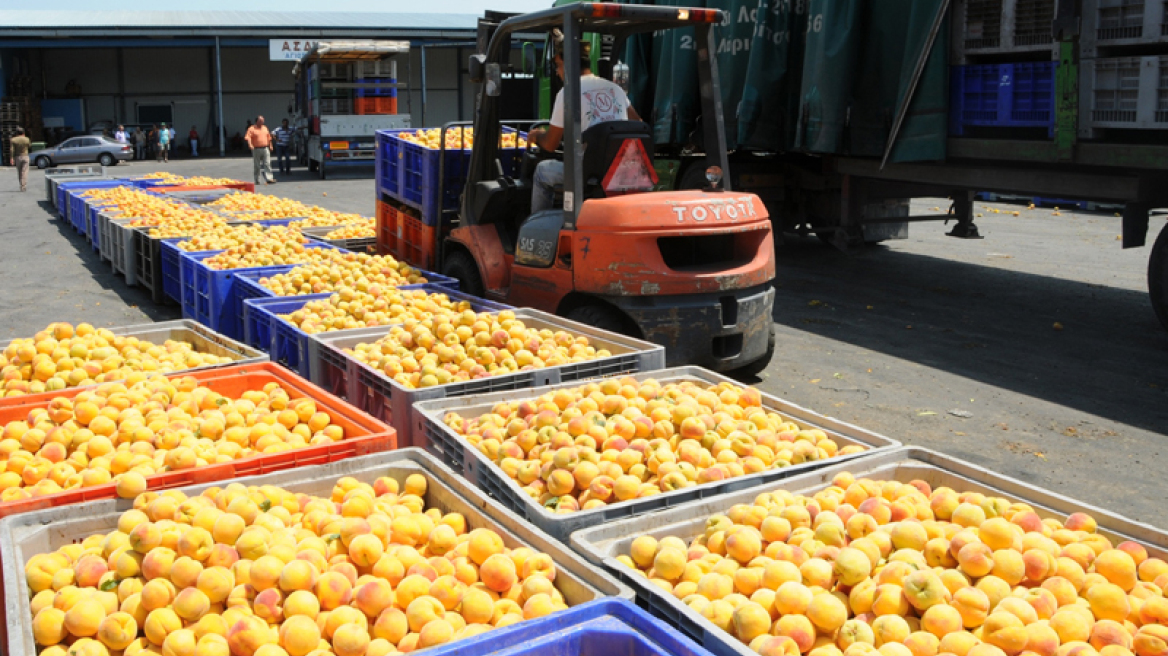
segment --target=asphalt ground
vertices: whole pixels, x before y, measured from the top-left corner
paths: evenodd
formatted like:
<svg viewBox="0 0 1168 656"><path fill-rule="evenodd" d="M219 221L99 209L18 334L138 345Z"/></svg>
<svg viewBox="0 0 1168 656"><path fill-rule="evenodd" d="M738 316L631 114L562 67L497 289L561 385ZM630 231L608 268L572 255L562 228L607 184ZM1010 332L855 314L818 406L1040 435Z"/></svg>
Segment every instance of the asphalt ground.
<svg viewBox="0 0 1168 656"><path fill-rule="evenodd" d="M984 240L962 240L944 236L948 228L936 223L912 224L908 238L844 254L811 238L788 242L779 248L775 314L779 348L772 363L756 382L764 391L910 444L937 450L1082 501L1168 530L1168 488L1164 474L1168 456L1168 335L1155 319L1146 294L1147 249L1120 249L1120 219L1110 212L1080 212L978 202L976 220ZM155 306L141 289L127 287L73 230L56 219L44 197L43 174L31 171L29 193L19 194L13 168L0 169L0 339L31 335L53 321L88 322L102 327L179 318L178 308ZM374 188L369 169L341 171L322 181L302 168L259 190L341 211L373 215ZM161 164L139 162L112 168L113 175L136 175L163 169L182 174L252 179L251 159L210 157ZM913 214L937 213L944 200L915 200ZM1165 225L1164 215L1153 216L1149 244Z"/></svg>

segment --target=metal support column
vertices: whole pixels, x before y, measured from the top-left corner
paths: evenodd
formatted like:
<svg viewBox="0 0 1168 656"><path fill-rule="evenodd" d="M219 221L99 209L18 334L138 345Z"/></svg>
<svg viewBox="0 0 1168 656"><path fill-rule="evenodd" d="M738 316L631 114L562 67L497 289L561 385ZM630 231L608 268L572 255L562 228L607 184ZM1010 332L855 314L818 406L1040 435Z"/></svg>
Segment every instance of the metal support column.
<svg viewBox="0 0 1168 656"><path fill-rule="evenodd" d="M421 45L420 52L420 56L421 70L420 74L421 92L421 127L426 127L427 87L426 48L427 47Z"/></svg>
<svg viewBox="0 0 1168 656"><path fill-rule="evenodd" d="M226 142L224 121L223 114L223 97L221 67L220 39L217 35L215 38L215 64L216 82L218 123L219 127L218 133L220 150L220 157L226 157Z"/></svg>

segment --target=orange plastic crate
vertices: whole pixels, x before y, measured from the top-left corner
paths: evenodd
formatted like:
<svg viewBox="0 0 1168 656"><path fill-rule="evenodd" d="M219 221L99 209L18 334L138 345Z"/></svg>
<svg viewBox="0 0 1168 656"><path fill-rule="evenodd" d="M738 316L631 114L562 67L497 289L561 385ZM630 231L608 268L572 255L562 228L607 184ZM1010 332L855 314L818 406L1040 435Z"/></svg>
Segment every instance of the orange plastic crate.
<svg viewBox="0 0 1168 656"><path fill-rule="evenodd" d="M345 439L339 442L272 454L265 454L192 469L161 473L147 477L147 490L156 491L267 473L320 464L397 449L397 431L279 365L268 362L251 365L242 365L188 373L177 372L168 378L193 377L202 385L226 396L237 398L246 391L261 389L269 382L276 382L288 392L291 398L309 397L314 400L319 410L328 413L333 422L344 429ZM46 508L116 498L116 484L110 483L40 497L0 503L0 517ZM0 425L26 418L30 409L47 406L53 398L72 398L83 391L92 391L91 386L31 397L10 397L0 401Z"/></svg>
<svg viewBox="0 0 1168 656"><path fill-rule="evenodd" d="M389 203L379 200L377 203L376 218L377 252L383 255L387 254L401 258L398 251L400 235L399 214L397 209Z"/></svg>
<svg viewBox="0 0 1168 656"><path fill-rule="evenodd" d="M393 97L368 97L355 99L356 115L397 114L397 99Z"/></svg>

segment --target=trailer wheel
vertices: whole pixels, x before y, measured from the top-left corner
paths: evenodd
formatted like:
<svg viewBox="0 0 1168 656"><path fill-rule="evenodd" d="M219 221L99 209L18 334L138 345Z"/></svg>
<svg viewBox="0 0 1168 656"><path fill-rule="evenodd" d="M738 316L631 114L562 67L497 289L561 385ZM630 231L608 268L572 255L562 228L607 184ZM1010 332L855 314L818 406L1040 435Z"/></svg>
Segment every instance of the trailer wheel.
<svg viewBox="0 0 1168 656"><path fill-rule="evenodd" d="M442 271L444 275L455 278L459 281L460 291L478 297L483 297L484 291L481 276L476 263L469 254L461 250L456 250L448 255Z"/></svg>
<svg viewBox="0 0 1168 656"><path fill-rule="evenodd" d="M732 376L738 378L750 378L757 377L760 373L766 369L774 354L776 347L776 332L774 324L772 323L769 332L767 350L764 355L755 361L731 372Z"/></svg>
<svg viewBox="0 0 1168 656"><path fill-rule="evenodd" d="M1168 226L1165 226L1161 231L1152 248L1148 270L1148 281L1149 293L1153 308L1162 325L1168 330Z"/></svg>

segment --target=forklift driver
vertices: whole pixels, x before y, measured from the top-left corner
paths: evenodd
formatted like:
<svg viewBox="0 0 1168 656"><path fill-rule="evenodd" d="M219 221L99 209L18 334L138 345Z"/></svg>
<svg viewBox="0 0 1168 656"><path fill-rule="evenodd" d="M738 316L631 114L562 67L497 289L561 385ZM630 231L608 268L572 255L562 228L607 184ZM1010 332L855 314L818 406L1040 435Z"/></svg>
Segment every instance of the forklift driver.
<svg viewBox="0 0 1168 656"><path fill-rule="evenodd" d="M610 121L641 120L632 106L625 92L617 84L594 75L591 70L590 43L581 42L581 133L597 124ZM563 184L564 166L561 160L548 159L539 163L535 171L531 207L532 214L551 208L554 202L554 187ZM560 145L563 137L564 115L563 88L556 96L548 127L533 130L530 137L545 152L554 152ZM563 38L561 34L556 42L554 59L557 74L562 80L564 75Z"/></svg>

